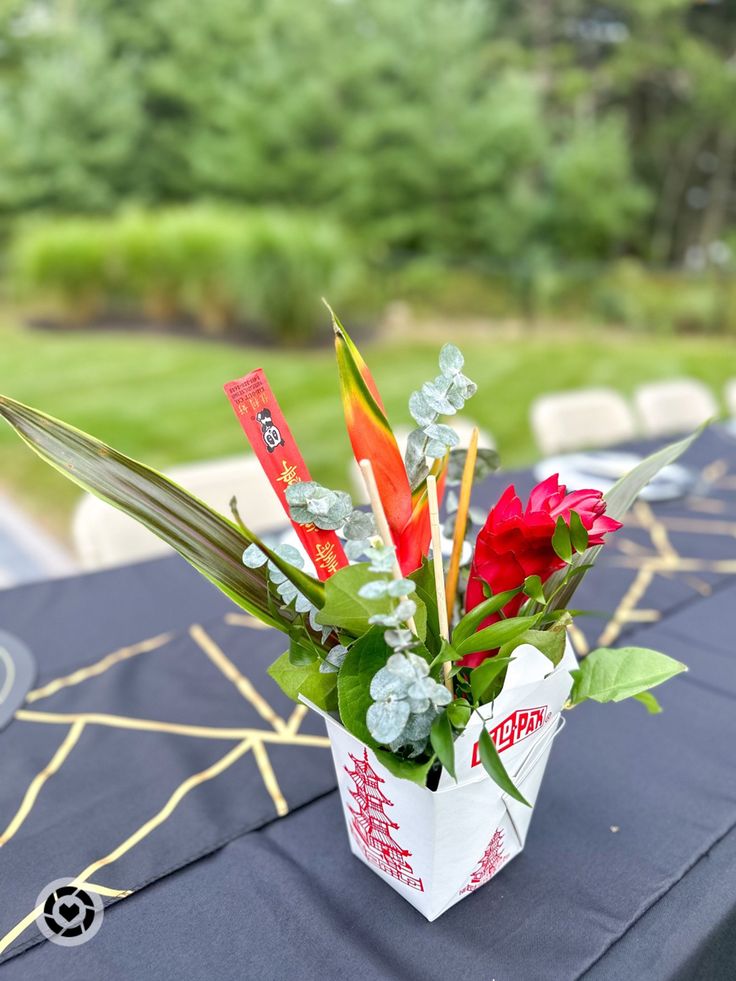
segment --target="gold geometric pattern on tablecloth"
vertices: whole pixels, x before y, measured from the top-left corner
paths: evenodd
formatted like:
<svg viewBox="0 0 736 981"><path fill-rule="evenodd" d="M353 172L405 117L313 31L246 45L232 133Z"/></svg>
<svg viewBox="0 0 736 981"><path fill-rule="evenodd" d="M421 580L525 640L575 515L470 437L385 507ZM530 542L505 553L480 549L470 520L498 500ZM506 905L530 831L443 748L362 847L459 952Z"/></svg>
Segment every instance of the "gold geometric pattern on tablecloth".
<svg viewBox="0 0 736 981"><path fill-rule="evenodd" d="M46 781L60 770L87 724L168 733L197 738L236 740L237 745L214 764L180 783L162 808L106 856L88 865L73 883L117 900L131 894L130 890L117 890L89 881L88 877L126 853L166 820L192 788L217 776L248 752L252 753L278 816L288 814L288 805L281 791L265 745L269 744L329 747L327 737L299 735L299 728L307 709L299 704L287 720L282 719L202 627L194 624L189 634L220 671L272 726L271 730L247 728L187 725L101 713L49 713L19 708L15 716L19 721L67 726L65 737L47 766L33 778L13 819L0 837L0 847L12 838L27 817ZM733 502L693 495L686 503L693 516L656 516L647 504L639 500L627 518L626 526L646 531L650 543L644 546L621 533L612 539L617 549L608 551L607 563L632 570L633 578L594 643L603 647L614 643L626 624L656 622L661 612L641 605L647 591L657 576L669 578L679 574L695 593L708 596L712 587L697 574L736 575L736 520L723 519L724 513L735 511ZM62 689L96 677L123 660L159 650L172 638L172 634L163 634L120 649L90 665L29 692L25 704L32 704ZM671 540L671 532L719 536L734 540L734 560L713 560L681 555ZM718 459L701 470L701 479L719 492L736 492L736 474L730 474L727 461ZM0 940L0 954L34 922L41 908L33 910ZM573 623L568 632L578 655L585 655L591 648L590 632ZM226 624L251 629L269 629L248 614L227 613Z"/></svg>
<svg viewBox="0 0 736 981"><path fill-rule="evenodd" d="M31 780L12 819L0 836L0 848L6 845L20 829L30 813L45 783L59 772L87 726L95 725L127 730L161 732L193 738L232 740L237 744L212 765L188 777L176 788L162 807L107 855L91 863L75 877L72 884L115 899L121 899L131 894L131 890L117 890L92 881L91 877L129 851L165 822L192 789L222 773L248 752L252 753L264 786L272 800L278 817L288 814L289 807L280 787L265 744L326 748L330 746L327 737L300 734L299 729L308 709L298 704L287 719L282 719L252 682L238 669L201 625L193 624L188 631L192 640L258 713L271 728L199 726L95 712L55 713L25 708L18 709L14 718L20 722L55 725L67 728L64 737L48 764ZM124 660L160 650L174 635L162 634L114 651L91 665L54 680L28 693L25 705L33 704L67 687L75 686L100 675ZM38 907L22 918L0 941L0 955L35 921L42 908ZM229 613L225 619L228 624L253 628L252 617L240 617L236 620Z"/></svg>

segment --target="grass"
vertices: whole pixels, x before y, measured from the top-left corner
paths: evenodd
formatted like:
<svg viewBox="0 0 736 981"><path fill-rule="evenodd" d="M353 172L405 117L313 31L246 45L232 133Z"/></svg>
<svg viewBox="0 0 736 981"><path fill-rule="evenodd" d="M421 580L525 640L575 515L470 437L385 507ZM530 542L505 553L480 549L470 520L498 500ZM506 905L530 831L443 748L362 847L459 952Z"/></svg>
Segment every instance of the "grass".
<svg viewBox="0 0 736 981"><path fill-rule="evenodd" d="M344 488L350 451L344 428L332 350L286 351L255 349L142 334L30 331L7 321L0 323L0 391L42 409L88 431L126 453L160 469L181 462L246 452L246 441L222 391L222 384L258 366L264 367L315 479ZM725 338L654 338L590 330L574 334L542 331L524 336L489 332L484 335L452 336L465 352L467 373L479 384L479 394L470 402L468 415L494 434L506 467L533 461L536 450L528 424L529 403L540 393L585 385L610 385L626 393L645 380L688 375L710 384L719 397L727 377L736 375L735 343ZM0 427L0 485L53 530L67 536L70 514L79 493L76 487L36 459L9 429ZM410 392L435 374L439 340L425 338L382 340L362 345L394 425L410 423L405 403Z"/></svg>

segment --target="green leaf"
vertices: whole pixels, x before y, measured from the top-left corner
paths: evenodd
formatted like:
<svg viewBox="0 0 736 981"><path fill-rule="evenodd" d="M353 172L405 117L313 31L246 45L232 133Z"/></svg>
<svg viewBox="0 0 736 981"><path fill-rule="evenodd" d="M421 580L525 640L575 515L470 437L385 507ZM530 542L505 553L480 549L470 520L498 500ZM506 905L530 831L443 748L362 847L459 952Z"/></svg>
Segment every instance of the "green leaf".
<svg viewBox="0 0 736 981"><path fill-rule="evenodd" d="M442 645L438 654L433 659L430 665L430 668L434 668L449 661L455 661L461 659L462 655L450 644L446 641L442 641Z"/></svg>
<svg viewBox="0 0 736 981"><path fill-rule="evenodd" d="M584 552L588 547L589 535L578 513L573 510L570 514L570 520L569 527L571 543L575 551L579 553Z"/></svg>
<svg viewBox="0 0 736 981"><path fill-rule="evenodd" d="M574 682L570 698L571 704L577 704L589 698L599 702L619 701L636 695L660 684L688 668L684 664L654 650L636 647L625 647L620 649L600 648L593 651L582 660L579 668L571 672Z"/></svg>
<svg viewBox="0 0 736 981"><path fill-rule="evenodd" d="M650 714L658 714L662 712L662 708L655 696L648 691L644 691L632 696L634 700L639 702L644 705L647 710Z"/></svg>
<svg viewBox="0 0 736 981"><path fill-rule="evenodd" d="M416 591L413 598L421 600L424 607L424 614L418 609L415 619L420 636L432 654L436 655L440 651L443 641L440 634L433 565L426 557L420 567L410 574L408 578L416 584ZM422 636L422 621L426 616L426 628Z"/></svg>
<svg viewBox="0 0 736 981"><path fill-rule="evenodd" d="M370 694L371 680L378 670L383 667L392 652L385 642L382 627L374 626L354 643L348 652L337 676L338 702L340 717L345 728L364 743L373 748L378 746L366 726L366 715L369 707L374 701Z"/></svg>
<svg viewBox="0 0 736 981"><path fill-rule="evenodd" d="M446 710L448 718L454 728L462 730L466 727L472 713L472 707L466 699L461 697L456 699L447 706Z"/></svg>
<svg viewBox="0 0 736 981"><path fill-rule="evenodd" d="M466 614L455 627L452 633L452 642L456 646L472 635L486 618L498 612L521 591L519 587L515 589L504 591L490 597L479 604Z"/></svg>
<svg viewBox="0 0 736 981"><path fill-rule="evenodd" d="M314 663L319 659L318 655L314 649L303 645L296 639L292 636L288 655L290 664L297 666L306 666Z"/></svg>
<svg viewBox="0 0 736 981"><path fill-rule="evenodd" d="M432 746L438 758L451 777L455 778L455 761L453 731L446 711L444 711L434 720L430 733L430 738Z"/></svg>
<svg viewBox="0 0 736 981"><path fill-rule="evenodd" d="M268 580L265 568L249 569L242 562L242 553L247 546L254 543L261 547L302 593L318 606L323 603L323 588L321 583L284 562L246 529L242 530L162 474L128 457L87 434L52 417L4 396L0 396L0 414L41 458L79 486L131 516L176 550L202 574L240 606L264 622L287 632L297 615L292 610L275 613L269 599Z"/></svg>
<svg viewBox="0 0 736 981"><path fill-rule="evenodd" d="M486 660L470 672L470 684L474 700L478 704L484 704L483 696L491 684L508 665L512 659L508 657L504 657L499 654Z"/></svg>
<svg viewBox="0 0 736 981"><path fill-rule="evenodd" d="M561 514L557 519L551 542L553 548L558 557L568 564L572 559L573 551L570 530Z"/></svg>
<svg viewBox="0 0 736 981"><path fill-rule="evenodd" d="M670 444L648 456L615 483L604 496L607 515L618 520L622 520L646 485L665 467L675 462L693 443L710 423L706 422L687 437Z"/></svg>
<svg viewBox="0 0 736 981"><path fill-rule="evenodd" d="M288 651L273 662L268 669L268 673L288 697L297 701L300 693L326 712L332 712L338 708L337 694L337 673L320 673L318 663L297 666L290 662Z"/></svg>
<svg viewBox="0 0 736 981"><path fill-rule="evenodd" d="M695 441L708 423L705 423L690 435L667 446L653 453L642 461L627 474L620 478L604 496L607 515L616 519L622 521L632 505L646 485L665 467L675 462ZM549 605L549 609L563 608L569 605L569 601L582 580L584 572L579 574L560 588L565 580L566 571L561 570L548 579L548 594L556 593ZM595 546L575 556L572 563L572 570L579 573L579 568L591 569L602 546Z"/></svg>
<svg viewBox="0 0 736 981"><path fill-rule="evenodd" d="M427 777L436 760L435 756L425 762L421 762L397 756L389 751L380 749L374 749L375 754L379 761L394 775L400 778L409 780L420 786L426 786Z"/></svg>
<svg viewBox="0 0 736 981"><path fill-rule="evenodd" d="M455 645L457 650L462 656L479 651L492 650L498 648L512 640L517 636L534 626L538 621L540 615L510 618L499 621L473 634L459 645Z"/></svg>
<svg viewBox="0 0 736 981"><path fill-rule="evenodd" d="M546 602L541 579L538 575L533 575L526 578L524 582L523 589L525 594L542 605Z"/></svg>
<svg viewBox="0 0 736 981"><path fill-rule="evenodd" d="M528 630L501 648L498 656L508 656L517 648L523 644L530 644L536 648L543 654L556 666L560 663L564 654L566 634L564 629L559 630L552 629L548 630Z"/></svg>
<svg viewBox="0 0 736 981"><path fill-rule="evenodd" d="M325 590L324 603L316 618L318 623L328 626L336 626L356 636L364 635L370 628L369 617L375 614L387 614L391 608L393 602L388 596L377 599L367 599L358 595L360 588L368 582L376 581L376 574L371 572L367 563L360 563L337 570L324 584ZM423 641L426 635L427 614L425 604L414 594L410 597L418 605L415 618L419 639Z"/></svg>
<svg viewBox="0 0 736 981"><path fill-rule="evenodd" d="M509 776L502 762L488 731L484 728L481 732L479 743L480 759L487 773L501 789L504 792L526 806L531 806L518 790Z"/></svg>

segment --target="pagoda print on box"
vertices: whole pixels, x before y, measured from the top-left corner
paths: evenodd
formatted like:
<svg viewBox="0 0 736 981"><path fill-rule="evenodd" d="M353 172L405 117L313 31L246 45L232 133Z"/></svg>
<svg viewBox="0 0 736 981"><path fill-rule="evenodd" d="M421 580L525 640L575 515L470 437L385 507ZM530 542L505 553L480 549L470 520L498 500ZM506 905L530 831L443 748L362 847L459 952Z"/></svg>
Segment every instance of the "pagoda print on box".
<svg viewBox="0 0 736 981"><path fill-rule="evenodd" d="M367 749L362 758L349 754L354 766L353 770L344 767L354 784L354 788L349 791L357 806L357 810L351 807L352 819L350 829L365 858L384 872L412 888L424 891L422 879L414 877L412 867L406 860L412 853L402 847L392 838L391 830L399 830L399 825L391 820L384 812L385 806L393 806L393 802L384 795L379 786L385 781L375 773L368 761Z"/></svg>
<svg viewBox="0 0 736 981"><path fill-rule="evenodd" d="M467 885L461 890L461 894L472 892L487 882L496 874L509 858L509 854L503 851L504 830L499 827L495 832Z"/></svg>

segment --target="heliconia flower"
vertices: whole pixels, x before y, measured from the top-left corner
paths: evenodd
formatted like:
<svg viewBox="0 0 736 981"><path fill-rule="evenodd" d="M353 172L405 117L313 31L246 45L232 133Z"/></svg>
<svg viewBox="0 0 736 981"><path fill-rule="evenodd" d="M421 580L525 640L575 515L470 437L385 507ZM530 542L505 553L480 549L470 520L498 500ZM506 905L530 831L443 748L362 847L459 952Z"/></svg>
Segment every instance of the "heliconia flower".
<svg viewBox="0 0 736 981"><path fill-rule="evenodd" d="M558 475L553 475L536 486L531 492L525 509L512 484L507 488L493 508L477 537L466 594L465 611L471 610L485 599L483 584L487 582L494 594L520 587L528 576L536 575L544 582L565 564L551 545L557 519L561 516L569 526L572 510L578 514L588 534L588 547L604 544L604 536L620 528L622 523L605 514L606 503L599 490L587 489L568 493L565 485L560 485ZM520 593L503 608L503 616L515 616L528 597ZM495 652L484 651L467 655L461 663L468 667L475 667ZM499 612L488 617L478 629L488 626L501 618Z"/></svg>
<svg viewBox="0 0 736 981"><path fill-rule="evenodd" d="M407 575L420 566L429 549L430 535L428 504L425 481L412 493L403 458L386 416L376 385L365 362L333 312L333 320L340 387L347 429L356 461L370 459L378 490L392 535L401 569ZM439 459L435 465L438 481L438 493L442 489L445 461Z"/></svg>
<svg viewBox="0 0 736 981"><path fill-rule="evenodd" d="M423 557L427 553L431 536L427 485L425 479L412 494L412 511L411 516L401 535L397 549L399 563L405 574L419 567ZM436 476L438 499L442 500L449 457L435 460L429 472Z"/></svg>

